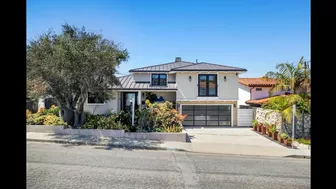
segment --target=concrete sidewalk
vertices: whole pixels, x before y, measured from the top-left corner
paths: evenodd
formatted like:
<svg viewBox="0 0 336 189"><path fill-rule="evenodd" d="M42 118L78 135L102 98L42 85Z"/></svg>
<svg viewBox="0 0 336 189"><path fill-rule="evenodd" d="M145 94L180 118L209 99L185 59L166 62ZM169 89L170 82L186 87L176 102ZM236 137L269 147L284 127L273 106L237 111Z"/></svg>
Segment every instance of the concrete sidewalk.
<svg viewBox="0 0 336 189"><path fill-rule="evenodd" d="M89 136L73 135L59 135L44 133L27 132L27 141L52 142L63 143L67 144L80 145L91 145L106 146L127 148L142 149L169 150L173 150L193 152L206 153L226 154L239 155L269 156L282 157L299 157L310 158L310 150L299 149L281 148L274 148L274 146L264 146L248 145L216 143L206 143L194 142L189 143L177 142L162 141L148 140L135 140L124 138L102 137Z"/></svg>

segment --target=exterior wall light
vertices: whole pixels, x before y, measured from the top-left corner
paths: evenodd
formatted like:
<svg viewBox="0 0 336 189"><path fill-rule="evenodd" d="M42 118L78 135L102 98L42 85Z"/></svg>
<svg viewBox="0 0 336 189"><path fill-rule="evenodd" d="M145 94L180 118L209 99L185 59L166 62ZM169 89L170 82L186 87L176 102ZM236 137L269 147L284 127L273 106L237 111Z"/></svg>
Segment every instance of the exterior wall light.
<svg viewBox="0 0 336 189"><path fill-rule="evenodd" d="M189 81L193 80L192 79L191 75L190 77L189 75Z"/></svg>
<svg viewBox="0 0 336 189"><path fill-rule="evenodd" d="M226 83L226 76L224 76L224 80Z"/></svg>

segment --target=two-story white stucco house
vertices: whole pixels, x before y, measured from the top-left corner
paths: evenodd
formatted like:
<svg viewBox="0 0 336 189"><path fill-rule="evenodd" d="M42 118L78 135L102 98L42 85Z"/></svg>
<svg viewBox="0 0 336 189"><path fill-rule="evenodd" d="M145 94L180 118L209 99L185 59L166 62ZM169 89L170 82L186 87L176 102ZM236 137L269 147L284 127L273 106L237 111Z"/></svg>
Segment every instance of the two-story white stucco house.
<svg viewBox="0 0 336 189"><path fill-rule="evenodd" d="M129 70L130 75L119 77L120 85L111 87L114 93L114 98L107 102L103 102L99 104L95 103L89 98L85 104L84 110L96 114L103 114L112 109L117 113L121 110L130 111L131 99L135 98L136 105L139 106L145 103L145 93L150 92L155 93L163 101L167 100L173 102L180 113L188 115L183 124L185 126L237 126L237 110L239 102L239 83L238 81L239 75L247 71L247 69L222 65L203 62L198 63L182 61L180 57L177 57L174 62L167 63L133 69Z"/></svg>

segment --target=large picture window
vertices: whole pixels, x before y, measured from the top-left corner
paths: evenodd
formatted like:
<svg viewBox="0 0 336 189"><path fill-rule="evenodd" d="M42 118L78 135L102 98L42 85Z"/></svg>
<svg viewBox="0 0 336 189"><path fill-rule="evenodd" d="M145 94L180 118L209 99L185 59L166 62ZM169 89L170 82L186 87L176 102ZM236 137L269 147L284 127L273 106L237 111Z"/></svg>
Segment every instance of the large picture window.
<svg viewBox="0 0 336 189"><path fill-rule="evenodd" d="M199 74L198 77L198 96L217 96L217 75L215 74Z"/></svg>
<svg viewBox="0 0 336 189"><path fill-rule="evenodd" d="M167 74L152 74L152 76L151 81L152 79L151 85L154 86L166 86L167 84Z"/></svg>

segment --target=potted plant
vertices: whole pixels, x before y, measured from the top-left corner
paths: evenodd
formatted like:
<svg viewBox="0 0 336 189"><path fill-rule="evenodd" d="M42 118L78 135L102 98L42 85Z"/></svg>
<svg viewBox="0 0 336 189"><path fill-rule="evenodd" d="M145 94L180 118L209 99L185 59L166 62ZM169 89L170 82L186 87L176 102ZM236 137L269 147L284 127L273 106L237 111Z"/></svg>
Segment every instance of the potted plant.
<svg viewBox="0 0 336 189"><path fill-rule="evenodd" d="M285 145L287 146L291 146L292 142L292 138L288 137L288 135L284 136L283 140Z"/></svg>
<svg viewBox="0 0 336 189"><path fill-rule="evenodd" d="M266 135L266 126L269 125L265 122L262 127L262 134L265 135Z"/></svg>
<svg viewBox="0 0 336 189"><path fill-rule="evenodd" d="M258 131L257 130L258 121L254 119L253 121L252 119L252 126L254 131Z"/></svg>
<svg viewBox="0 0 336 189"><path fill-rule="evenodd" d="M277 140L278 132L276 131L276 127L277 126L274 125L270 126L269 131L269 133L270 133L273 140Z"/></svg>
<svg viewBox="0 0 336 189"><path fill-rule="evenodd" d="M279 133L277 136L278 141L279 143L283 143L283 140L281 136L282 133Z"/></svg>
<svg viewBox="0 0 336 189"><path fill-rule="evenodd" d="M272 137L272 132L270 130L272 126L273 125L268 125L266 131L266 133L268 137Z"/></svg>
<svg viewBox="0 0 336 189"><path fill-rule="evenodd" d="M285 133L281 133L280 136L282 142L284 143L284 139L285 141L288 137L289 136Z"/></svg>
<svg viewBox="0 0 336 189"><path fill-rule="evenodd" d="M259 122L258 125L258 132L262 132L262 130L263 124Z"/></svg>

